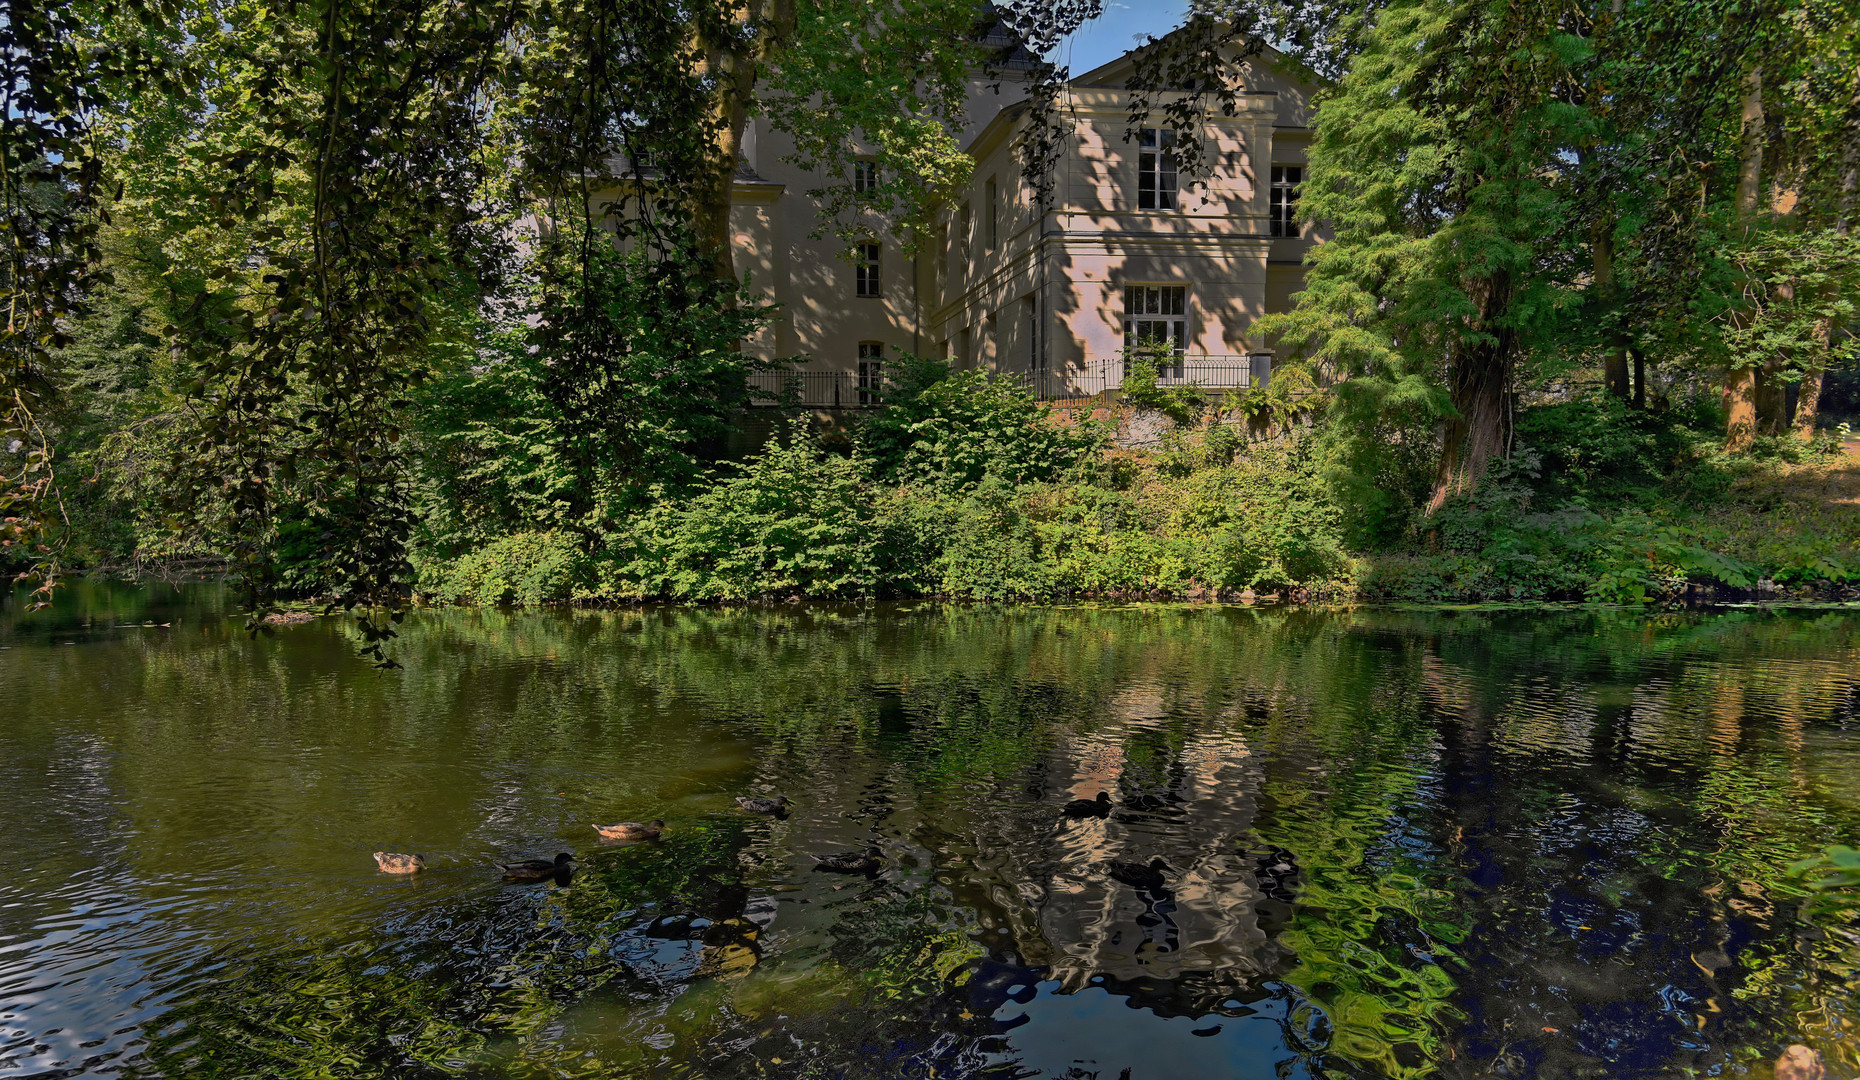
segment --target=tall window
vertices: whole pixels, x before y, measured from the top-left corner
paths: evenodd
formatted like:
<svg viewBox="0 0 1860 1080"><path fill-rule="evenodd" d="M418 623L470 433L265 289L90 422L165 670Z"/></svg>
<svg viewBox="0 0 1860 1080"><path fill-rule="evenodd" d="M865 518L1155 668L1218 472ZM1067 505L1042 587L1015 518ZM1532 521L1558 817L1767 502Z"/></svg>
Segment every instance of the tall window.
<svg viewBox="0 0 1860 1080"><path fill-rule="evenodd" d="M1298 188L1302 181L1302 166L1271 166L1270 179L1270 236L1295 238L1300 235L1297 212L1299 193Z"/></svg>
<svg viewBox="0 0 1860 1080"><path fill-rule="evenodd" d="M959 232L957 239L962 259L966 262L970 256L971 252L973 221L970 203L964 202L960 207L958 224Z"/></svg>
<svg viewBox="0 0 1860 1080"><path fill-rule="evenodd" d="M1166 377L1183 378L1185 373L1184 356L1186 348L1186 287L1180 286L1133 285L1126 288L1125 344L1128 351L1145 346L1166 347L1175 355L1175 363L1159 362L1158 374Z"/></svg>
<svg viewBox="0 0 1860 1080"><path fill-rule="evenodd" d="M883 344L876 342L860 342L858 346L858 359L856 373L856 383L860 404L869 404L875 401L883 383Z"/></svg>
<svg viewBox="0 0 1860 1080"><path fill-rule="evenodd" d="M875 298L880 296L880 245L876 243L856 244L855 257L856 279L856 296L861 297Z"/></svg>
<svg viewBox="0 0 1860 1080"><path fill-rule="evenodd" d="M876 194L879 184L879 179L877 162L869 159L859 159L854 162L853 181L853 189L856 195L864 197Z"/></svg>
<svg viewBox="0 0 1860 1080"><path fill-rule="evenodd" d="M985 235L987 247L991 250L997 246L999 239L999 222L998 185L995 177L989 177L985 184L986 204Z"/></svg>
<svg viewBox="0 0 1860 1080"><path fill-rule="evenodd" d="M1138 208L1172 210L1178 206L1178 180L1174 156L1175 130L1169 129L1143 128L1139 135L1138 170Z"/></svg>

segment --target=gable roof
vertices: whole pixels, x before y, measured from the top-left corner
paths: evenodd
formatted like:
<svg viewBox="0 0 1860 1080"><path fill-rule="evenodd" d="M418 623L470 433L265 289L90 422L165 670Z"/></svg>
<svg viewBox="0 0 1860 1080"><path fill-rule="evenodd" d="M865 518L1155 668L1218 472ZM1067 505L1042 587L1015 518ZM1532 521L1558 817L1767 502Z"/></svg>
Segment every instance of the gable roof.
<svg viewBox="0 0 1860 1080"><path fill-rule="evenodd" d="M1068 83L1074 86L1125 89L1135 73L1137 58L1147 50L1173 43L1187 32L1187 26L1180 26L1160 37L1135 46L1113 59L1087 72L1072 77ZM1295 80L1316 84L1325 81L1305 69L1302 65L1268 43L1261 42L1260 53L1246 59L1261 59Z"/></svg>

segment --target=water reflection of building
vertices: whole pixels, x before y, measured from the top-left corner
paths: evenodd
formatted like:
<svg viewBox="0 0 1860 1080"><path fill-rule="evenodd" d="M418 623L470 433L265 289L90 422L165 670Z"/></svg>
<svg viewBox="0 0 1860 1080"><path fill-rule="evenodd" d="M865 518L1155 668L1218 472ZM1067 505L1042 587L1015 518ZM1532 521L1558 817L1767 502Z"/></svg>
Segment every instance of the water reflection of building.
<svg viewBox="0 0 1860 1080"><path fill-rule="evenodd" d="M970 825L979 857L966 872L968 888L987 894L1008 921L1025 961L1072 991L1102 979L1133 986L1162 1011L1204 1012L1289 966L1292 956L1266 929L1282 920L1282 902L1260 886L1262 852L1251 851L1261 774L1242 737L1221 723L1185 734L1179 722L1125 712L1113 722L1061 739L1042 764L1051 796L1036 802L979 807ZM1057 803L1101 792L1111 793L1113 808L1108 818L1067 821L1057 813ZM1127 864L1130 870L1159 868L1161 883L1118 881L1113 868ZM1146 751L1147 761L1132 763L1135 751Z"/></svg>

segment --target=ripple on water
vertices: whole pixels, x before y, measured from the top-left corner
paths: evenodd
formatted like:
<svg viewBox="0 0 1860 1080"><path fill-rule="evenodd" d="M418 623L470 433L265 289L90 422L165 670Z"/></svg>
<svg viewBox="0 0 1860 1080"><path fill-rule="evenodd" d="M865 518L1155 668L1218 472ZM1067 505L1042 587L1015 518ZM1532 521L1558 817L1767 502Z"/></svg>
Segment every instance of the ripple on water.
<svg viewBox="0 0 1860 1080"><path fill-rule="evenodd" d="M1856 750L1854 630L1836 622L1715 622L1711 616L1299 613L1149 606L1015 612L971 610L638 611L572 615L426 611L408 622L401 673L374 673L333 629L312 624L258 642L231 635L101 636L68 647L6 629L0 688L36 708L0 734L0 784L26 794L0 827L0 854L27 869L0 885L0 1076L83 1075L132 1065L143 1075L235 1077L338 1060L387 1076L909 1077L1504 1076L1655 1080L1685 1069L1733 1077L1796 1038L1820 1045L1839 1069L1860 1069L1840 1036L1857 1018L1852 925L1809 919L1779 867L1860 827L1844 778ZM503 884L488 861L575 850L584 868L567 886ZM658 817L671 823L661 842L618 848L595 845L588 822ZM815 872L817 857L873 844L886 856L872 876ZM431 869L410 878L376 874L370 850L421 851ZM731 797L754 791L796 799L785 819L740 813ZM1064 804L1102 793L1105 814L1068 819Z"/></svg>

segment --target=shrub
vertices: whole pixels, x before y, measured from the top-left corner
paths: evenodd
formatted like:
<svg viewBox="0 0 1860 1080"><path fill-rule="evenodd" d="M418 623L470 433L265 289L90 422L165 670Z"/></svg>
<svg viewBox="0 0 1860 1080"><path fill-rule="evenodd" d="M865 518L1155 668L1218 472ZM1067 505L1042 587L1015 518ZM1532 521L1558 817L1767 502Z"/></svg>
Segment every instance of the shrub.
<svg viewBox="0 0 1860 1080"><path fill-rule="evenodd" d="M454 560L432 563L422 569L420 591L437 600L492 606L510 603L533 605L570 599L579 593L588 581L588 560L571 537L560 532L525 532L507 535Z"/></svg>
<svg viewBox="0 0 1860 1080"><path fill-rule="evenodd" d="M1027 514L1026 495L997 475L989 474L965 497L950 504L951 517L938 567L941 592L955 597L988 601L1047 598L1063 590L1065 584L1038 528Z"/></svg>
<svg viewBox="0 0 1860 1080"><path fill-rule="evenodd" d="M854 435L856 454L879 482L921 487L945 494L965 493L992 475L1014 484L1041 482L1078 474L1104 446L1103 434L1092 424L1066 429L1051 423L1049 411L1014 381L978 371L952 374L943 362L906 356L884 395L885 406L860 424Z"/></svg>
<svg viewBox="0 0 1860 1080"><path fill-rule="evenodd" d="M737 475L714 482L685 503L663 497L632 521L602 570L602 587L615 596L732 600L793 593L826 597L869 596L882 585L874 500L855 462L826 453L810 439L796 435L772 441L761 453L742 464Z"/></svg>

